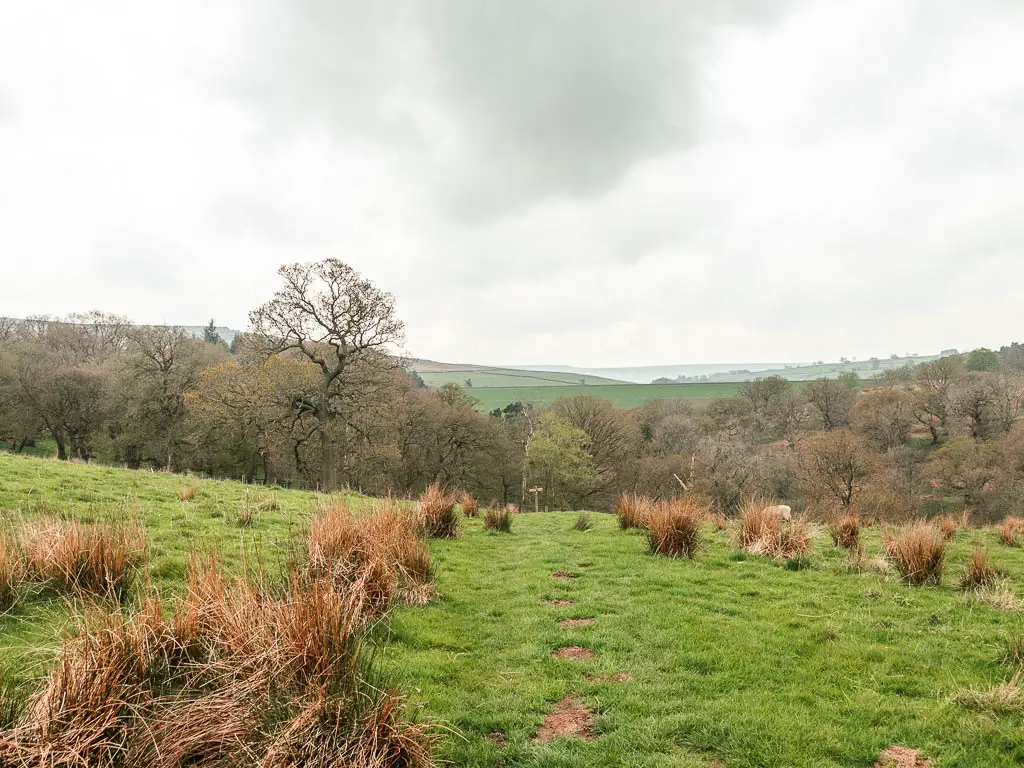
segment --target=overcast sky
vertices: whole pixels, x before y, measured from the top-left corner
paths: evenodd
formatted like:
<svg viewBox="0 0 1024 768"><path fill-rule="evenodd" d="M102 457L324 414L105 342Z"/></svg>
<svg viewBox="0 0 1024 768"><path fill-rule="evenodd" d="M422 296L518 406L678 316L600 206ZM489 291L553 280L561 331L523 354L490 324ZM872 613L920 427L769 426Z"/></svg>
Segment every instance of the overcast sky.
<svg viewBox="0 0 1024 768"><path fill-rule="evenodd" d="M800 361L998 345L1024 339L1024 6L1020 0L734 0L730 2L606 0L221 1L0 0L0 315L57 314L100 308L143 322L245 326L248 311L272 295L281 263L339 257L397 296L411 354L447 361L598 366L712 362Z"/></svg>

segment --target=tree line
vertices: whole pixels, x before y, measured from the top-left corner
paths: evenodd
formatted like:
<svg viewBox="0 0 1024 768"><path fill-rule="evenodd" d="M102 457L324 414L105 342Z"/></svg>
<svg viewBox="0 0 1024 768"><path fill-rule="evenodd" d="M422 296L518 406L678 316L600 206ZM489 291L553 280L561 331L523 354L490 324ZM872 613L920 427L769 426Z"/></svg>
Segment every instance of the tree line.
<svg viewBox="0 0 1024 768"><path fill-rule="evenodd" d="M0 322L0 441L17 453L47 440L60 459L92 460L329 490L347 486L373 494L414 495L433 483L504 503L526 501L529 488L541 488L539 503L549 508L611 508L620 494L635 491L657 499L684 494L702 497L722 512L734 510L744 498L760 494L821 512L846 508L891 520L957 504L987 518L1008 513L1024 487L1024 438L1018 419L1024 394L1024 346L946 356L911 368L893 369L866 383L851 374L799 384L775 376L744 383L736 396L714 400L702 407L675 400L654 400L631 410L618 410L596 395L575 395L545 407L516 402L488 414L479 412L469 392L454 384L430 391L397 353L405 334L392 297L343 262L331 260L281 267L279 289L249 316L249 329L226 346L211 323L200 339L180 327L136 326L123 317L100 313Z"/></svg>

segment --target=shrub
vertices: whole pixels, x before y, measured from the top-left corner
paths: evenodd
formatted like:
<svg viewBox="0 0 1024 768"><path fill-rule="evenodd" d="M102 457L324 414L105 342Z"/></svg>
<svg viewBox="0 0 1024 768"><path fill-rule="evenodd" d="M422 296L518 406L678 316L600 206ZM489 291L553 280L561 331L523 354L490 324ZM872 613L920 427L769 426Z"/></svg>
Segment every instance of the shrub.
<svg viewBox="0 0 1024 768"><path fill-rule="evenodd" d="M0 613L7 611L16 603L20 584L25 579L25 563L18 543L10 536L0 535Z"/></svg>
<svg viewBox="0 0 1024 768"><path fill-rule="evenodd" d="M184 485L179 490L179 501L186 502L193 500L197 493L197 489L191 485Z"/></svg>
<svg viewBox="0 0 1024 768"><path fill-rule="evenodd" d="M585 512L581 512L577 518L573 526L573 529L579 531L589 531L592 527L592 522L589 514Z"/></svg>
<svg viewBox="0 0 1024 768"><path fill-rule="evenodd" d="M887 554L893 561L897 569L907 582L914 585L940 584L945 560L947 542L940 530L932 524L921 521L903 527L897 535L887 537L885 548Z"/></svg>
<svg viewBox="0 0 1024 768"><path fill-rule="evenodd" d="M620 528L624 530L646 527L647 518L651 510L652 504L651 500L641 495L633 493L621 494L618 502L616 512Z"/></svg>
<svg viewBox="0 0 1024 768"><path fill-rule="evenodd" d="M139 525L82 524L74 521L40 520L21 527L20 535L25 554L25 567L29 578L59 590L74 593L87 593L121 599L126 596L133 577L145 554L146 548L145 534Z"/></svg>
<svg viewBox="0 0 1024 768"><path fill-rule="evenodd" d="M741 507L737 530L735 535L736 543L743 549L754 554L766 555L779 559L790 559L809 551L811 539L810 530L805 520L794 518L787 521L776 511L772 509L773 504L762 499L746 501Z"/></svg>
<svg viewBox="0 0 1024 768"><path fill-rule="evenodd" d="M479 505L477 501L471 494L466 491L462 491L459 497L459 504L465 517L470 518L475 518L479 516Z"/></svg>
<svg viewBox="0 0 1024 768"><path fill-rule="evenodd" d="M421 495L419 501L419 508L420 522L426 535L430 537L441 538L454 538L458 536L460 531L459 518L455 511L456 501L454 494L445 491L436 483L429 486Z"/></svg>
<svg viewBox="0 0 1024 768"><path fill-rule="evenodd" d="M674 499L653 505L647 514L648 544L652 553L673 557L681 557L692 558L702 545L701 524L707 510L690 499Z"/></svg>
<svg viewBox="0 0 1024 768"><path fill-rule="evenodd" d="M1000 524L998 528L998 534L1001 542L1006 545L1015 547L1020 545L1018 534L1024 533L1024 518L1016 517L1006 517Z"/></svg>
<svg viewBox="0 0 1024 768"><path fill-rule="evenodd" d="M977 589L994 586L998 578L998 572L989 564L985 555L980 549L975 548L966 571L963 576L960 583L961 588L967 590Z"/></svg>
<svg viewBox="0 0 1024 768"><path fill-rule="evenodd" d="M859 547L860 541L860 533L861 525L859 517L854 514L843 514L837 518L833 524L829 528L832 539L835 545L849 550L855 550Z"/></svg>
<svg viewBox="0 0 1024 768"><path fill-rule="evenodd" d="M503 508L499 509L487 509L484 514L483 525L484 529L507 533L511 532L512 524L512 517L514 505L507 505Z"/></svg>

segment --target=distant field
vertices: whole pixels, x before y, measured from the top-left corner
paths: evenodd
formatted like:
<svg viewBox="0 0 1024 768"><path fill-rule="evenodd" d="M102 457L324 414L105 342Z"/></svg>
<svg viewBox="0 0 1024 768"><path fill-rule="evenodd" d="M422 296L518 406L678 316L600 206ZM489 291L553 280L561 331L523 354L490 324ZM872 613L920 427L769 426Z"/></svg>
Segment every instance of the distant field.
<svg viewBox="0 0 1024 768"><path fill-rule="evenodd" d="M454 383L463 386L466 379L470 379L475 387L558 387L587 385L592 386L602 386L618 384L623 382L596 376L550 372L519 371L512 369L455 369L444 371L417 371L428 387L440 387L448 383Z"/></svg>
<svg viewBox="0 0 1024 768"><path fill-rule="evenodd" d="M630 408L642 405L645 401L655 399L675 399L706 402L711 399L731 396L737 393L737 383L688 383L684 384L639 384L605 385L597 387L583 386L539 386L480 388L475 386L468 392L479 401L478 409L490 411L516 401L549 404L561 397L571 397L576 394L589 394L609 400L617 408Z"/></svg>

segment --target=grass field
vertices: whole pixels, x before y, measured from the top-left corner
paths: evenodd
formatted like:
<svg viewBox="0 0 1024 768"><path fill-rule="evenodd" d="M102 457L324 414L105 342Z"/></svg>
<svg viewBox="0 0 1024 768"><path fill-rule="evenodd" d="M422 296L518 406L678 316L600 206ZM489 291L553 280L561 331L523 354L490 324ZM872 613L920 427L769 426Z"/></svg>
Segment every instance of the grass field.
<svg viewBox="0 0 1024 768"><path fill-rule="evenodd" d="M712 399L736 394L738 385L734 383L688 383L684 384L636 384L604 385L599 387L579 386L543 387L507 387L481 388L474 386L468 393L479 401L478 409L490 411L517 401L548 405L561 397L570 397L580 393L594 395L608 400L617 408L632 408L654 399L676 399L693 401L697 404L705 404Z"/></svg>
<svg viewBox="0 0 1024 768"><path fill-rule="evenodd" d="M374 634L376 662L418 705L421 719L438 725L438 756L458 766L683 766L717 768L870 766L880 750L895 743L923 750L941 768L1017 766L1024 762L1024 716L1020 701L976 712L955 699L962 691L988 691L1015 673L1004 660L1010 642L1024 631L1022 615L1005 597L1023 598L1024 550L1001 547L989 531L959 531L941 587L914 588L878 571L850 572L826 534L818 533L807 569L790 570L778 563L734 551L725 533L707 533L709 545L694 562L651 557L639 532L621 532L611 516L593 515L592 531L572 530L577 512L516 515L511 534L486 533L479 520L465 520L461 539L432 542L439 597L425 607L399 609ZM243 485L0 455L0 508L29 516L56 511L85 520L132 514L144 520L151 542L151 573L163 587L179 583L190 547L222 550L234 569L259 554L270 566L279 561L317 502L313 494L274 490L279 509L260 512L254 527L241 529L233 523L233 511L266 493ZM50 661L69 616L64 602L38 595L0 619L0 664L26 675L39 673ZM964 595L955 585L974 544L982 544L1009 580L1002 607ZM537 745L532 739L547 713L568 694L594 713L594 741L568 737ZM581 646L596 654L590 661L555 660L553 652L566 646ZM559 619L595 618L593 627L562 628ZM185 482L197 485L196 499L181 503L177 493ZM880 550L879 532L871 529L866 542L869 558ZM574 571L579 577L565 582L551 577L555 571ZM574 600L572 606L552 606L547 599Z"/></svg>

